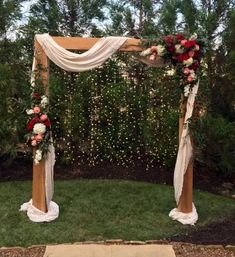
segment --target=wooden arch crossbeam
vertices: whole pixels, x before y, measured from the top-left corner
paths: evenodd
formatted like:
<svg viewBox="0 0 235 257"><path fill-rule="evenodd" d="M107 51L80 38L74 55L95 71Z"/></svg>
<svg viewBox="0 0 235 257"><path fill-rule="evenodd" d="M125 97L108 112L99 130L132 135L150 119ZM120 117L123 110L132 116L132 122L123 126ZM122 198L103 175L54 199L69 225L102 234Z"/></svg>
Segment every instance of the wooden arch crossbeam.
<svg viewBox="0 0 235 257"><path fill-rule="evenodd" d="M38 165L33 164L33 181L32 198L32 202L35 207L43 212L47 212L46 196L45 187L45 162L42 160ZM192 204L193 196L192 198L193 184L193 162L191 162L185 174L183 188L180 200L178 206L177 205L178 210L184 213L188 213L192 212ZM55 42L62 47L68 50L78 50L85 51L90 49L100 38L92 38L70 37L52 37ZM47 56L45 52L36 39L34 45L35 49L35 53L36 67L40 64L40 70L35 70L41 77L44 85L45 93L48 94L48 89L47 87L49 79L49 61ZM132 38L127 40L119 50L125 52L139 52L143 50L140 39L136 39ZM179 118L179 140L183 129L184 116ZM186 114L184 106L181 106L182 113Z"/></svg>

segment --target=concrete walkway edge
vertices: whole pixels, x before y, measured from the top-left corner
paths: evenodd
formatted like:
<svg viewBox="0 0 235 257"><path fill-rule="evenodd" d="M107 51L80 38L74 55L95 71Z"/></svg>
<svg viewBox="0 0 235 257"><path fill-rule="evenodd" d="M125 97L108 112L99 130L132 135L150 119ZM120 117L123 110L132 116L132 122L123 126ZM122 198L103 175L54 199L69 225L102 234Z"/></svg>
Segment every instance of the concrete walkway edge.
<svg viewBox="0 0 235 257"><path fill-rule="evenodd" d="M157 244L145 245L104 245L98 244L78 245L70 244L72 245L64 244L66 245L55 245L47 246L45 252L44 257L99 257L176 257L172 245L161 245Z"/></svg>

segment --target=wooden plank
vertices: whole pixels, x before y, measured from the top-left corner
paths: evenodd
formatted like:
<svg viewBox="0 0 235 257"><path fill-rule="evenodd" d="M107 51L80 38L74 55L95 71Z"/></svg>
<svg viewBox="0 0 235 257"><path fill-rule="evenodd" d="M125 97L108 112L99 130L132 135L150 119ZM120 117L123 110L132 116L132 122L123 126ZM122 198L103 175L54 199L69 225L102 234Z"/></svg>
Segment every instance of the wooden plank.
<svg viewBox="0 0 235 257"><path fill-rule="evenodd" d="M88 50L101 38L90 38L72 37L52 37L56 43L60 45L62 47L69 50ZM124 44L119 50L121 51L128 52L132 51L137 52L139 52L143 50L141 46L141 41L140 39L136 39L132 38L134 39L128 39Z"/></svg>
<svg viewBox="0 0 235 257"><path fill-rule="evenodd" d="M45 160L43 160L38 164L37 165L33 163L33 174L32 195L32 200L33 204L35 207L43 212L47 212L46 196L45 181ZM48 69L49 63L48 59L44 51L40 45L36 40L35 42L35 50L36 68L36 72L40 73L41 79L42 77L42 82L45 87L45 94L49 95L48 94L48 89L47 84L48 86L49 73ZM41 69L37 71L37 66L40 64ZM34 155L35 153L35 148L34 150Z"/></svg>
<svg viewBox="0 0 235 257"><path fill-rule="evenodd" d="M46 200L45 185L45 160L42 160L39 164L35 165L34 163L33 166L33 180L32 199L32 203L35 207L43 212L47 212Z"/></svg>
<svg viewBox="0 0 235 257"><path fill-rule="evenodd" d="M189 165L184 176L184 180L182 193L180 198L179 203L177 207L179 211L184 213L188 213L192 212L193 193L193 160Z"/></svg>
<svg viewBox="0 0 235 257"><path fill-rule="evenodd" d="M177 207L178 211L185 213L189 213L192 212L193 192L193 162L192 160L189 164L189 165L184 176L184 180L183 187L181 195L178 206ZM181 102L180 107L181 115L182 115L179 119L179 145L183 129L185 116L186 110L186 101L185 103ZM183 97L181 94L181 101L183 101ZM191 139L191 141L193 147L193 143Z"/></svg>

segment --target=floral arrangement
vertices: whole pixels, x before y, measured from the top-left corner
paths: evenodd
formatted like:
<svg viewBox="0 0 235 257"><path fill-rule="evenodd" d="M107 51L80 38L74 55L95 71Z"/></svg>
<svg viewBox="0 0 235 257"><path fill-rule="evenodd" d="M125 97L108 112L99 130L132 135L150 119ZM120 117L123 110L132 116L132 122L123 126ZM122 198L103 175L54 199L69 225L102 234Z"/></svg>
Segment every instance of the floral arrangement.
<svg viewBox="0 0 235 257"><path fill-rule="evenodd" d="M48 149L48 145L51 143L50 139L51 123L48 117L47 113L48 97L37 92L36 88L33 88L34 90L32 94L31 93L31 98L32 102L31 109L27 109L26 111L30 118L29 119L27 125L27 130L28 132L26 136L28 141L31 146L35 147L34 163L37 164L40 162L47 153Z"/></svg>
<svg viewBox="0 0 235 257"><path fill-rule="evenodd" d="M159 56L172 63L174 69L168 70L167 75L172 76L176 74L179 75L180 80L180 84L182 88L185 97L187 97L196 83L198 79L198 73L200 65L200 61L203 53L203 49L204 42L198 38L197 34L193 34L188 40L181 34L175 35L169 35L164 37L160 40L156 41L150 41L147 43L152 45L148 48L140 53L141 56L148 56L149 60L154 62L157 58Z"/></svg>

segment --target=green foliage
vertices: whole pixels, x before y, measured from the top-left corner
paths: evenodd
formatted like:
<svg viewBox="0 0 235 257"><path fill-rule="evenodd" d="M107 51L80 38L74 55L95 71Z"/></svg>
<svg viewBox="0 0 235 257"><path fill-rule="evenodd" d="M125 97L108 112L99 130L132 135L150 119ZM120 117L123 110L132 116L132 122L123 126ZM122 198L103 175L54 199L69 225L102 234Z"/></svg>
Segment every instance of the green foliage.
<svg viewBox="0 0 235 257"><path fill-rule="evenodd" d="M31 182L5 182L0 183L0 216L1 220L0 235L0 246L20 246L43 245L55 243L70 243L91 240L98 241L113 238L120 238L124 240L140 240L163 239L174 235L187 234L193 230L192 226L183 226L178 222L170 220L167 214L175 205L173 198L173 188L166 186L146 183L123 181L106 180L74 181L57 181L55 185L56 191L54 201L60 205L60 217L51 223L34 223L29 220L26 214L18 211L20 205L26 200L30 198ZM221 219L221 210L223 210L223 218L226 218L234 214L235 206L234 200L216 195L196 191L194 201L200 216L198 226L208 225Z"/></svg>
<svg viewBox="0 0 235 257"><path fill-rule="evenodd" d="M106 25L105 32L109 34L119 35L123 35L123 34L136 37L142 37L148 35L155 35L159 33L159 30L155 21L156 17L156 13L157 13L159 9L159 5L158 1L151 0L147 0L129 1L122 0L120 1L109 1L109 11L108 13L109 21Z"/></svg>
<svg viewBox="0 0 235 257"><path fill-rule="evenodd" d="M35 28L37 33L49 33L54 36L59 35L67 35L74 36L80 35L86 33L91 33L98 30L95 22L93 21L96 20L102 22L105 18L105 16L102 7L106 4L106 0L81 1L73 0L66 1L46 0L40 0L32 4L30 11L30 17L26 29Z"/></svg>
<svg viewBox="0 0 235 257"><path fill-rule="evenodd" d="M176 146L178 114L178 105L179 91L177 89L178 84L166 78L162 79L163 70L147 69L144 65L131 61L127 55L118 55L107 62L101 67L92 71L77 74L64 73L63 76L57 74L51 78L50 89L51 116L54 120L54 136L58 147L62 152L62 160L66 163L78 163L86 161L93 165L100 161L104 160L115 161L124 165L129 165L137 159L144 161L148 159L148 166L152 162L157 162L161 165L171 166L174 161L177 145Z"/></svg>
<svg viewBox="0 0 235 257"><path fill-rule="evenodd" d="M15 24L21 18L20 7L20 3L23 1L6 1L0 1L0 16L1 20L0 25L0 125L1 123L0 132L0 158L7 155L7 165L17 155L16 150L16 143L23 139L23 129L25 118L23 111L22 103L27 93L27 83L24 82L27 77L23 61L19 59L21 55L20 47L18 42L13 42L6 37L15 29Z"/></svg>
<svg viewBox="0 0 235 257"><path fill-rule="evenodd" d="M15 22L19 20L22 16L20 10L22 0L1 0L0 3L0 15L1 19L0 26L0 37L3 38L3 37L6 38L7 34L8 33L14 31Z"/></svg>
<svg viewBox="0 0 235 257"><path fill-rule="evenodd" d="M160 26L162 26L163 33L166 34L171 34L169 33L175 34L176 30L177 14L178 1L176 0L167 0L166 2L165 0L162 6L160 21Z"/></svg>
<svg viewBox="0 0 235 257"><path fill-rule="evenodd" d="M208 40L208 48L202 63L202 76L199 90L198 103L207 113L208 120L196 128L203 139L208 132L208 141L201 140L200 154L209 161L209 165L226 174L233 174L232 136L235 117L235 92L234 88L235 78L235 27L234 2L229 0L198 1L174 0L160 1L156 0L120 1L78 1L38 0L33 2L30 7L29 17L20 22L22 15L20 7L24 1L10 0L0 2L0 115L0 156L6 155L16 156L16 145L24 142L25 126L27 117L24 113L24 105L30 101L29 81L33 50L34 33L48 33L52 35L75 36L127 35L142 38L158 38L163 35L179 32L188 33L197 32ZM160 165L173 166L177 145L178 109L179 99L178 82L167 78L162 69L148 68L135 62L131 55L118 56L99 69L77 75L63 72L51 64L50 77L50 108L53 130L61 160L69 164L87 160L94 164L103 159L120 162L126 165L132 163L137 159ZM226 133L222 134L218 132L216 124L220 124ZM118 67L120 62L125 63L126 67ZM211 153L221 157L215 159ZM212 150L208 145L214 145Z"/></svg>
<svg viewBox="0 0 235 257"><path fill-rule="evenodd" d="M206 165L212 169L218 172L218 173L222 171L225 176L231 176L235 174L235 122L229 122L221 116L213 117L209 115L205 115L205 116L198 120L193 126L193 135L197 149L198 154L197 158Z"/></svg>

